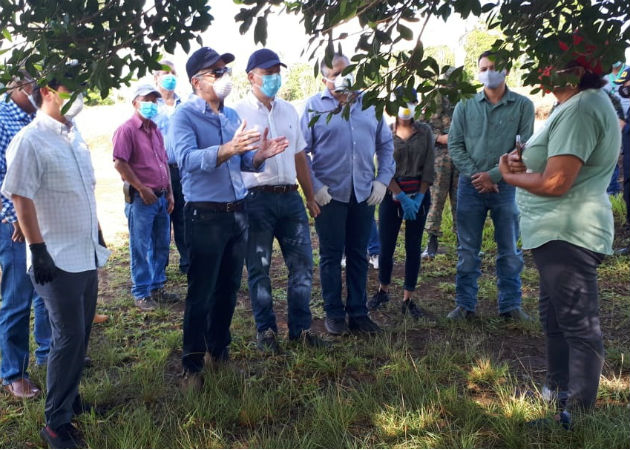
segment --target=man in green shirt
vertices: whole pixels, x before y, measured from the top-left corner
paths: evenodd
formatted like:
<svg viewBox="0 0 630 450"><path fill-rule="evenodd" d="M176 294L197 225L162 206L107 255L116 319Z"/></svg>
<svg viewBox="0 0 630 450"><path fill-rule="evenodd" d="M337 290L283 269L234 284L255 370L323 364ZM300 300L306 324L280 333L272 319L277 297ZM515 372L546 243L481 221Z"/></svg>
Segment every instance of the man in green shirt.
<svg viewBox="0 0 630 450"><path fill-rule="evenodd" d="M479 81L484 84L484 89L470 99L461 101L456 105L448 137L448 146L452 160L460 173L458 185L456 221L459 239L456 284L456 308L447 315L449 319L468 318L474 316L477 300L478 285L477 281L481 273L479 253L481 247L484 224L489 210L495 229L494 237L497 244L496 272L497 276L499 314L507 319L528 320L529 316L521 310L521 284L520 275L523 265L522 253L517 247L519 232L518 221L519 213L515 201L515 188L502 181L498 166L500 156L514 149L517 135L525 142L533 133L534 115L534 105L530 100L508 89L505 83L506 70L496 71L494 53L484 51L478 59Z"/></svg>

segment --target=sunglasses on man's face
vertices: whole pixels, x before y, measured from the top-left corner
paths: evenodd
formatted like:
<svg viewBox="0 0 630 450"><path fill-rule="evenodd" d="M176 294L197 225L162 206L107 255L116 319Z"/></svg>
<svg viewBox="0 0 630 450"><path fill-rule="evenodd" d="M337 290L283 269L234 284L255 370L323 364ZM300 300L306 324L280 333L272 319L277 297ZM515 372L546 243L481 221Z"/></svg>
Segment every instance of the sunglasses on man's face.
<svg viewBox="0 0 630 450"><path fill-rule="evenodd" d="M220 78L225 74L231 74L232 70L231 68L227 67L223 67L221 68L213 69L208 71L197 74L197 77L202 77L209 76L213 78Z"/></svg>

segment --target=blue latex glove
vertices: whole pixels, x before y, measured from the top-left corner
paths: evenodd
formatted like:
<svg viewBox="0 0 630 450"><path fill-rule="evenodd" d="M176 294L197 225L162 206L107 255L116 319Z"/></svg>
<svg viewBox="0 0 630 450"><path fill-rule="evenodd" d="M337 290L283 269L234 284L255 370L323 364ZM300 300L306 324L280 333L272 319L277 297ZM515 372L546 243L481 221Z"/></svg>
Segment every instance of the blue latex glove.
<svg viewBox="0 0 630 450"><path fill-rule="evenodd" d="M403 211L403 220L415 220L419 206L409 197L405 193L401 191L400 193L395 196L395 197L401 204Z"/></svg>
<svg viewBox="0 0 630 450"><path fill-rule="evenodd" d="M415 197L415 198L411 200L416 204L416 211L419 211L419 209L422 203L425 196L425 194L421 193L418 192Z"/></svg>

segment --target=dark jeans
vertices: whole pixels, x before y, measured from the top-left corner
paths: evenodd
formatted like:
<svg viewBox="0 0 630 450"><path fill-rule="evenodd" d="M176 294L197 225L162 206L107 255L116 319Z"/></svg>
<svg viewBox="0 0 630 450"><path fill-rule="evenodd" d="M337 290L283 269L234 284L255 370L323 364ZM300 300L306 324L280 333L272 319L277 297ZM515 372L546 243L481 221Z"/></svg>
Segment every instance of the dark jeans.
<svg viewBox="0 0 630 450"><path fill-rule="evenodd" d="M217 212L196 208L187 203L185 207L186 233L186 241L189 245L188 289L183 324L183 350L182 363L185 370L192 372L202 371L204 355L207 351L215 358L220 358L225 354L231 341L230 326L236 303L236 295L240 286L247 241L247 211Z"/></svg>
<svg viewBox="0 0 630 450"><path fill-rule="evenodd" d="M173 235L176 247L180 256L179 267L181 272L186 274L189 264L185 236L184 206L185 204L182 188L179 169L177 167L169 166L174 200L174 208L170 215L171 225L173 231Z"/></svg>
<svg viewBox="0 0 630 450"><path fill-rule="evenodd" d="M547 362L548 366L547 385L551 390L568 391L568 409L589 408L594 404L604 360L604 350L599 319L597 268L603 259L602 255L563 241L551 241L531 251L540 274L540 289L539 310L541 322L546 335Z"/></svg>
<svg viewBox="0 0 630 450"><path fill-rule="evenodd" d="M380 206L379 210L380 226L379 233L382 251L379 256L379 280L382 285L389 285L391 281L391 275L393 267L393 256L399 231L401 226L403 213L400 203L393 200L392 195L388 192ZM415 220L405 220L405 271L404 290L415 291L420 265L420 260L422 241L422 235L431 202L429 190L425 195Z"/></svg>
<svg viewBox="0 0 630 450"><path fill-rule="evenodd" d="M481 274L481 263L479 255L486 218L489 211L494 225L494 238L497 245L496 271L497 279L499 313L505 313L521 306L521 283L520 274L523 267L522 251L516 246L519 235L519 213L515 200L515 187L499 181L499 192L480 194L472 184L469 176L460 175L457 196L457 201L458 259L456 278L456 304L469 311L474 311L477 303L478 279Z"/></svg>
<svg viewBox="0 0 630 450"><path fill-rule="evenodd" d="M367 317L367 303L366 289L368 265L367 254L367 246L374 214L374 207L367 205L366 201L358 203L353 193L349 203L345 203L334 200L321 208L321 213L315 220L315 226L319 238L320 250L320 275L324 307L327 317L334 319L345 319L346 312L351 317ZM347 298L345 308L342 299L341 260L345 250L346 259L346 272Z"/></svg>
<svg viewBox="0 0 630 450"><path fill-rule="evenodd" d="M302 330L310 329L312 319L309 305L311 293L313 261L308 219L301 197L297 191L282 194L259 191L250 191L247 198L248 234L247 267L249 292L257 330L263 332L270 328L277 332L277 326L273 309L272 287L269 272L271 262L274 236L277 239L289 272L287 294L289 338L299 338Z"/></svg>
<svg viewBox="0 0 630 450"><path fill-rule="evenodd" d="M43 299L48 310L52 332L52 340L48 359L47 378L47 394L45 406L46 425L56 428L71 421L73 414L72 404L79 395L79 385L96 306L98 291L98 274L96 269L77 273L72 273L59 270L52 282L43 285L35 283L31 269L30 276L36 291Z"/></svg>

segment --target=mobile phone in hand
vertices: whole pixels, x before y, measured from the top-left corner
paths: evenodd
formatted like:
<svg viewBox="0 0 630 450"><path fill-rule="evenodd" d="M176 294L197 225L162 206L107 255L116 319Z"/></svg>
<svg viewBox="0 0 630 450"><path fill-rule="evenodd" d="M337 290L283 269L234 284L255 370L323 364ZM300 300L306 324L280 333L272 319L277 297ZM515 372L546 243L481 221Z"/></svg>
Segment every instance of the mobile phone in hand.
<svg viewBox="0 0 630 450"><path fill-rule="evenodd" d="M520 135L516 135L516 138L515 147L518 153L520 159L522 159L522 153L525 147L525 145L526 144L522 143L521 137Z"/></svg>

